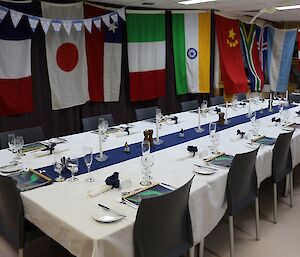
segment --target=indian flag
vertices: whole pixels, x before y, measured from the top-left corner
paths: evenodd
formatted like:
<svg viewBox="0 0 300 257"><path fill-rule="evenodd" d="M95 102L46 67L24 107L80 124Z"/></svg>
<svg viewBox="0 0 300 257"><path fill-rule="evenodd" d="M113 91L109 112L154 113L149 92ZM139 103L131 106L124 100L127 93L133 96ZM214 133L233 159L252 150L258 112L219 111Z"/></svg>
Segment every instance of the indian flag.
<svg viewBox="0 0 300 257"><path fill-rule="evenodd" d="M211 39L211 12L206 12L204 13L172 13L172 20L173 42L175 70L176 90L178 95L189 93L210 93L210 71Z"/></svg>
<svg viewBox="0 0 300 257"><path fill-rule="evenodd" d="M165 73L166 59L166 46L165 17L164 13L155 14L129 13L127 16L127 26L128 48L129 75L130 83L130 91L131 101L139 101L153 99L166 95L166 77Z"/></svg>

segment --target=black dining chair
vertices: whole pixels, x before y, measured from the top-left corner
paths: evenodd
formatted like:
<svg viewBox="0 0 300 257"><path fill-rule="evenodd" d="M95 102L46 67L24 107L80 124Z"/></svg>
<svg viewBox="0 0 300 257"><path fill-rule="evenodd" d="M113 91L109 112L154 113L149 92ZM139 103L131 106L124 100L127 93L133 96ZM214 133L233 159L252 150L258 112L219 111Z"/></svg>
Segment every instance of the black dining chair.
<svg viewBox="0 0 300 257"><path fill-rule="evenodd" d="M236 154L233 160L228 174L226 191L227 195L228 210L229 220L230 244L230 256L234 257L234 229L233 216L234 216L247 206L255 201L255 210L256 232L256 240L259 240L259 212L258 191L256 171L255 166L258 149L250 152L240 154Z"/></svg>
<svg viewBox="0 0 300 257"><path fill-rule="evenodd" d="M273 149L272 166L272 170L273 192L273 211L274 219L273 221L276 225L277 221L277 212L278 214L277 207L277 184L288 176L290 184L290 207L293 207L293 177L292 158L290 146L291 139L294 131L290 131L292 132L284 133L280 134L277 139L275 145Z"/></svg>
<svg viewBox="0 0 300 257"><path fill-rule="evenodd" d="M210 102L211 106L215 106L217 105L224 104L224 97L222 96L213 96L215 97L210 97Z"/></svg>
<svg viewBox="0 0 300 257"><path fill-rule="evenodd" d="M296 103L300 103L300 94L295 94L291 93L293 94L289 94L289 100L292 104L293 102Z"/></svg>
<svg viewBox="0 0 300 257"><path fill-rule="evenodd" d="M199 104L197 100L189 100L191 101L187 101L181 102L181 111L187 111L197 109L199 106Z"/></svg>
<svg viewBox="0 0 300 257"><path fill-rule="evenodd" d="M134 239L134 247L135 257L177 257L186 252L193 247L193 239L191 223L189 209L188 205L190 188L192 183L193 177L191 180L181 187L167 194L151 198L143 199L142 200L138 209L133 231Z"/></svg>
<svg viewBox="0 0 300 257"><path fill-rule="evenodd" d="M112 115L113 114L105 114L103 115L95 116L84 118L82 118L83 132L89 131L97 129L99 121L99 118L103 118L107 121L109 126L113 126L115 125L114 122Z"/></svg>
<svg viewBox="0 0 300 257"><path fill-rule="evenodd" d="M35 126L37 127L33 127L15 130L3 132L0 132L0 137L1 149L7 148L8 146L8 135L10 134L14 134L17 136L23 136L25 144L43 140L45 139L43 133L42 128L39 126Z"/></svg>
<svg viewBox="0 0 300 257"><path fill-rule="evenodd" d="M0 233L3 238L15 249L16 249L19 257L23 257L24 251L23 251L25 243L38 237L42 235L42 232L31 223L24 218L24 213L23 206L19 191L17 188L13 179L9 177L0 175Z"/></svg>
<svg viewBox="0 0 300 257"><path fill-rule="evenodd" d="M246 99L246 94L244 93L239 93L237 94L236 94L238 102L239 101L241 101Z"/></svg>
<svg viewBox="0 0 300 257"><path fill-rule="evenodd" d="M156 109L159 107L155 106L151 106L153 107L147 107L143 108L135 109L136 117L137 121L153 118L155 118L156 114Z"/></svg>

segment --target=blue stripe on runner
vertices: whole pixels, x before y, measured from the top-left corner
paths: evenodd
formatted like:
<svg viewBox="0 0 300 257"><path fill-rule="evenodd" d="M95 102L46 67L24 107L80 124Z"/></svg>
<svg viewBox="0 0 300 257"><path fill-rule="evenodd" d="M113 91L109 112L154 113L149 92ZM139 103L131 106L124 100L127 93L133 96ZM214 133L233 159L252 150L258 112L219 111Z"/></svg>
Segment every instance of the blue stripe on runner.
<svg viewBox="0 0 300 257"><path fill-rule="evenodd" d="M141 142L140 142L129 145L130 149L129 153L124 153L124 146L106 151L105 150L105 154L110 157L105 162L99 162L94 160L91 167L91 171L92 171L112 165L135 158L141 156ZM151 148L151 152L155 152L160 150L187 142L199 138L209 135L209 123L201 126L205 130L201 133L196 133L195 128L191 128L184 131L184 137L182 138L178 136L179 132L177 132L160 137L163 141L163 144L159 145L153 145ZM217 131L221 131L250 121L251 120L244 114L227 119L230 123L227 125L217 125ZM258 111L256 113L256 118L262 118L279 112L279 108L276 106L273 108L274 112L269 112L267 108L262 110L263 114ZM54 172L53 165L52 165L38 169L46 171L45 175L53 179L57 178L57 173ZM84 158L82 156L79 160L79 170L76 175L87 173L87 168L84 162ZM71 176L69 170L63 170L62 174L65 178L69 178ZM287 109L292 108L298 106L292 104L284 108ZM93 155L95 157L98 153Z"/></svg>

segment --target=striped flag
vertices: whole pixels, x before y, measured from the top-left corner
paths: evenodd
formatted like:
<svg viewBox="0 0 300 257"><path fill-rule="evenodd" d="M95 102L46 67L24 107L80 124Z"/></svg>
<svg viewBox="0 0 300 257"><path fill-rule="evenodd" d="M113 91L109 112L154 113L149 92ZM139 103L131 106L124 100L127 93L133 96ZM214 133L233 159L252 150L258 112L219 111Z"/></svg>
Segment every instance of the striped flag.
<svg viewBox="0 0 300 257"><path fill-rule="evenodd" d="M211 16L210 11L206 13L172 13L172 20L173 42L175 68L176 90L178 95L189 93L210 93L210 64L211 42L210 38L211 36Z"/></svg>
<svg viewBox="0 0 300 257"><path fill-rule="evenodd" d="M291 66L294 47L297 34L297 30L295 29L286 30L282 29L277 29L269 26L268 31L268 70L270 87L272 91L279 92L284 92L287 90L290 73Z"/></svg>
<svg viewBox="0 0 300 257"><path fill-rule="evenodd" d="M166 74L165 70L166 62L166 43L165 20L165 13L155 14L142 14L132 13L127 15L127 27L128 49L129 74L130 84L130 93L131 101L139 101L153 99L166 95Z"/></svg>
<svg viewBox="0 0 300 257"><path fill-rule="evenodd" d="M240 27L243 49L245 57L245 61L247 66L247 71L248 81L250 81L250 88L252 92L255 91L261 91L263 87L264 83L264 78L259 59L259 54L257 46L256 35L256 25L254 24L246 24L242 22L240 22Z"/></svg>
<svg viewBox="0 0 300 257"><path fill-rule="evenodd" d="M31 62L31 42L32 32L27 20L24 16L16 28L13 25L10 15L7 14L0 24L0 84L0 115L17 115L27 113L33 111L32 85ZM1 5L11 9L30 14L33 14L33 7L31 3L9 3L1 2Z"/></svg>
<svg viewBox="0 0 300 257"><path fill-rule="evenodd" d="M260 61L261 68L264 74L265 82L268 77L267 72L267 51L268 47L267 38L267 33L268 27L262 27L256 26L256 33L257 47L259 54L259 63Z"/></svg>

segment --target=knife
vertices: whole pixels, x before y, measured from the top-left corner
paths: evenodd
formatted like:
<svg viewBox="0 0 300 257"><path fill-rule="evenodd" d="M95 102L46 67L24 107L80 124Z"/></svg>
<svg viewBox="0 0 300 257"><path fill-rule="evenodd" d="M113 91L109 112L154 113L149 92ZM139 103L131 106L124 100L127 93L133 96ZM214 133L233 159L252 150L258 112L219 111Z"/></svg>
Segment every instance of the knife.
<svg viewBox="0 0 300 257"><path fill-rule="evenodd" d="M216 168L205 166L194 164L194 166L198 166L196 167L207 169L212 171L216 171L219 169Z"/></svg>
<svg viewBox="0 0 300 257"><path fill-rule="evenodd" d="M125 217L127 216L123 214L118 211L117 211L106 206L102 204L98 203L98 206L102 208L107 211L109 211L114 214L121 217Z"/></svg>

